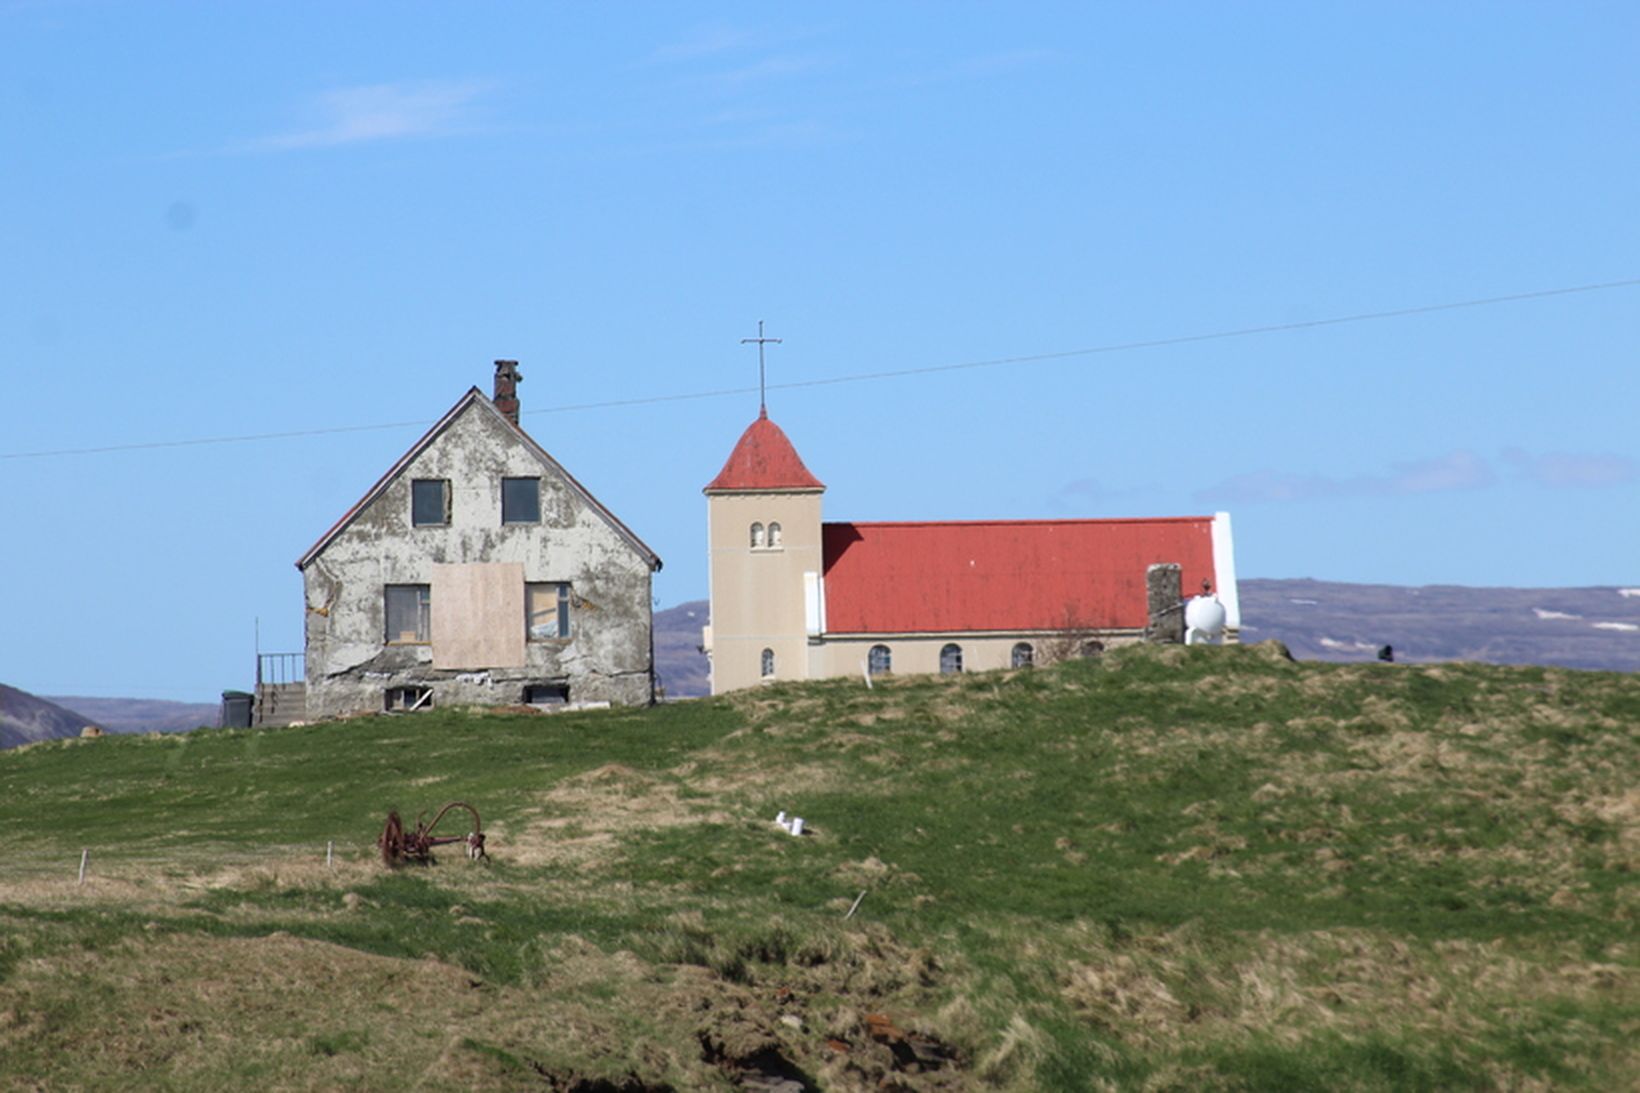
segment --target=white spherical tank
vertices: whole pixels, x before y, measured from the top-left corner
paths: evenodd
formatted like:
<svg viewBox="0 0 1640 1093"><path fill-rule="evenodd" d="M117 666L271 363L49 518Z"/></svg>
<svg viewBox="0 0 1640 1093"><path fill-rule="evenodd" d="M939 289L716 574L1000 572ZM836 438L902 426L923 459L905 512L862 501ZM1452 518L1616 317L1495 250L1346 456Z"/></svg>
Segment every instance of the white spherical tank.
<svg viewBox="0 0 1640 1093"><path fill-rule="evenodd" d="M1226 610L1216 596L1197 596L1188 601L1185 607L1185 623L1188 643L1193 644L1200 641L1217 641L1223 634L1227 619Z"/></svg>

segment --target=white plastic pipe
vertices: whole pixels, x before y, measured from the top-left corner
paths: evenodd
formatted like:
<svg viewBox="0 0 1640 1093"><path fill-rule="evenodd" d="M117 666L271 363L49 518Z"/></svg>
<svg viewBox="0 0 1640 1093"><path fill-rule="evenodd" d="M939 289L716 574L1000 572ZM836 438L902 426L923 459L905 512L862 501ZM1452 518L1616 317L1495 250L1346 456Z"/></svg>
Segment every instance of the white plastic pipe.
<svg viewBox="0 0 1640 1093"><path fill-rule="evenodd" d="M801 817L797 817L792 820L791 824L790 831L793 836L800 836L803 834L804 822Z"/></svg>

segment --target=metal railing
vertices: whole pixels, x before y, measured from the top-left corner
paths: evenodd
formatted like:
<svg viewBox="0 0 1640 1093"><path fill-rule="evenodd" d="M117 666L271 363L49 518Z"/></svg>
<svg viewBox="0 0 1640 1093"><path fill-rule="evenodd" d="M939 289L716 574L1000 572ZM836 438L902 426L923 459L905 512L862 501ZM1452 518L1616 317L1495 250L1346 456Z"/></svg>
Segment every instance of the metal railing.
<svg viewBox="0 0 1640 1093"><path fill-rule="evenodd" d="M257 659L256 683L258 688L305 682L305 653L259 653Z"/></svg>

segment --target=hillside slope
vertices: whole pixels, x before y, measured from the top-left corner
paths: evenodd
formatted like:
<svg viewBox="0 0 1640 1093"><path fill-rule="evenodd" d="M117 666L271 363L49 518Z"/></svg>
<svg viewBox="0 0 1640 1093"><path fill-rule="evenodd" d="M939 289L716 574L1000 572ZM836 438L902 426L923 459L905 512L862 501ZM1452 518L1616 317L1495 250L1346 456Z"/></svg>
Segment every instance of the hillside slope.
<svg viewBox="0 0 1640 1093"><path fill-rule="evenodd" d="M0 754L0 828L12 836L0 892L0 1085L100 1088L143 1078L179 1090L282 1084L295 1088L623 1089L863 1088L1162 1089L1624 1088L1640 1070L1640 892L1640 689L1631 677L1526 667L1294 664L1271 648L1145 648L1039 671L792 685L654 709L539 715L437 711L286 729L47 743ZM473 865L447 849L435 867L385 873L370 845L389 807L410 817L456 799L483 811L493 862ZM778 809L803 815L811 833L796 839L772 823ZM74 883L81 848L91 850L88 882Z"/></svg>
<svg viewBox="0 0 1640 1093"><path fill-rule="evenodd" d="M86 726L101 726L82 714L8 685L0 684L0 750L43 740L78 736Z"/></svg>

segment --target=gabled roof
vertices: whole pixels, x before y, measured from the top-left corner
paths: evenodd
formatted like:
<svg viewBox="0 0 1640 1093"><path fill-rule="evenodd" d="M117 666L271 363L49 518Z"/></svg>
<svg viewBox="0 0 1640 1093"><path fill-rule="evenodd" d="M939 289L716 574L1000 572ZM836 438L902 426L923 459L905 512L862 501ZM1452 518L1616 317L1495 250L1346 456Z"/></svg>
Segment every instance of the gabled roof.
<svg viewBox="0 0 1640 1093"><path fill-rule="evenodd" d="M764 408L756 420L745 430L717 477L702 492L731 491L798 491L823 490L824 486L806 467L783 431L770 420Z"/></svg>
<svg viewBox="0 0 1640 1093"><path fill-rule="evenodd" d="M651 570L659 570L662 564L660 558L562 466L517 425L499 411L477 387L473 387L403 455L296 563L298 569L304 569L366 508L384 493L412 462L470 407L479 412L490 414L514 434L521 443L552 474L560 478L625 541L645 559Z"/></svg>
<svg viewBox="0 0 1640 1093"><path fill-rule="evenodd" d="M831 633L922 633L1143 628L1147 622L1146 568L1153 563L1180 563L1183 593L1188 596L1216 577L1212 517L1181 518L913 523L825 523L822 529L826 632Z"/></svg>

